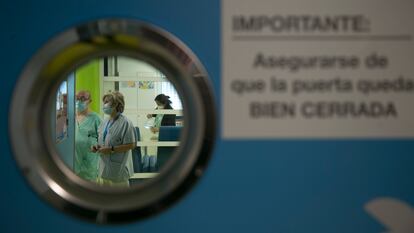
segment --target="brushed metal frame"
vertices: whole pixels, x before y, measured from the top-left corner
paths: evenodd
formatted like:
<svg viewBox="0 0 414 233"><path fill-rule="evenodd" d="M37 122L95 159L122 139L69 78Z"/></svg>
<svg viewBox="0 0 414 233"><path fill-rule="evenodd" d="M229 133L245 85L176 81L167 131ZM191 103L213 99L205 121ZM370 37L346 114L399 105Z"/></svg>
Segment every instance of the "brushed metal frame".
<svg viewBox="0 0 414 233"><path fill-rule="evenodd" d="M151 25L130 19L102 19L77 26L62 33L52 39L32 57L23 70L15 87L9 112L9 133L15 158L27 181L42 198L63 211L97 223L122 223L149 216L169 206L186 193L204 171L212 151L216 132L216 117L213 94L207 73L195 55L180 41L169 33ZM54 105L52 98L59 85L70 72L91 59L109 55L121 55L145 61L163 72L174 85L179 93L183 103L185 125L180 140L180 145L170 160L156 177L135 187L128 188L102 187L83 180L76 176L59 158L51 136L50 115L45 113L44 109L52 109Z"/></svg>

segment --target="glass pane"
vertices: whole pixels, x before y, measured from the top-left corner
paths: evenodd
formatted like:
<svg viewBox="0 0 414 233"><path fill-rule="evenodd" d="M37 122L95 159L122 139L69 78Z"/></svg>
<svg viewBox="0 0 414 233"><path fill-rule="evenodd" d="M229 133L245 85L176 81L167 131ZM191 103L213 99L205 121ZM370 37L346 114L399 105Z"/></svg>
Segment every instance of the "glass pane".
<svg viewBox="0 0 414 233"><path fill-rule="evenodd" d="M67 81L63 82L58 90L56 110L56 136L64 134L67 141L66 145L71 144L74 150L66 149L57 143L56 146L61 157L65 161L73 161L73 166L68 165L76 175L83 179L99 185L126 187L141 183L158 175L164 166L171 158L176 148L180 145L179 141L182 129L184 125L182 103L181 99L175 87L164 74L154 67L142 61L125 57L106 57L93 60L73 71L73 85L67 85ZM74 122L61 126L59 117L65 116L65 114L71 114ZM74 96L72 105L67 105L64 97L69 92Z"/></svg>
<svg viewBox="0 0 414 233"><path fill-rule="evenodd" d="M55 113L56 119L55 130L56 143L58 143L64 140L67 136L68 119L67 118L67 82L65 81L63 82L62 82L57 92L56 97L56 115Z"/></svg>

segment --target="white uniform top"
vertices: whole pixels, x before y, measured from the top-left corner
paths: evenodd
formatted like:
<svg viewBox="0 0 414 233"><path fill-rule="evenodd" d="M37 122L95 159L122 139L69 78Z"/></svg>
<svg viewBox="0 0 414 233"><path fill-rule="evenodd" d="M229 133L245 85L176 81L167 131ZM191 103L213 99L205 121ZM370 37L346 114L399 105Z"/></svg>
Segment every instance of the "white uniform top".
<svg viewBox="0 0 414 233"><path fill-rule="evenodd" d="M99 135L98 142L100 146L109 147L133 143L136 144L136 141L134 131L134 127L131 121L121 114L113 122L108 119L103 121L99 128ZM126 181L132 176L134 172L133 168L132 155L132 151L130 150L123 153L118 153L102 155L100 161L100 166L99 173L101 178L113 181L114 182L121 182Z"/></svg>

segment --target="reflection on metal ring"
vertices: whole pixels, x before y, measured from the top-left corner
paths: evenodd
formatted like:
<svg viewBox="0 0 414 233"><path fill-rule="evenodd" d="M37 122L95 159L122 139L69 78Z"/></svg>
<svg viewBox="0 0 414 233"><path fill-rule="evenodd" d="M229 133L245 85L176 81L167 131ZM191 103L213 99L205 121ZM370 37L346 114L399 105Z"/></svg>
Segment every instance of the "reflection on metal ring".
<svg viewBox="0 0 414 233"><path fill-rule="evenodd" d="M167 207L186 193L203 172L209 159L214 142L216 122L216 117L212 92L206 71L193 53L177 39L167 32L147 24L132 20L114 19L104 19L84 24L71 29L55 37L35 54L25 67L15 87L9 114L9 132L15 157L19 166L29 183L41 197L66 212L97 223L113 223L126 222L152 215ZM165 73L180 94L183 104L185 125L180 139L181 143L173 157L155 178L141 185L127 189L120 189L96 186L77 177L59 158L50 136L50 124L51 116L44 114L44 109L52 109L53 103L50 90L56 90L60 82L73 70L91 59L109 55L121 55L143 60Z"/></svg>

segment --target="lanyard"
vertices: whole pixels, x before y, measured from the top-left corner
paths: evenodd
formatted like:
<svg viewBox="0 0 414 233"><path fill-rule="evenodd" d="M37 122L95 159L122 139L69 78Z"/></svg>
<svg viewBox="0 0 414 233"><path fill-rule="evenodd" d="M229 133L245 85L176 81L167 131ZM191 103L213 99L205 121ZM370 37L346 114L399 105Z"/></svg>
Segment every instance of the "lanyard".
<svg viewBox="0 0 414 233"><path fill-rule="evenodd" d="M105 129L103 133L103 142L105 145L105 140L110 127L114 124L117 119L119 118L120 114L118 114L114 120L112 122L109 120L106 125Z"/></svg>

